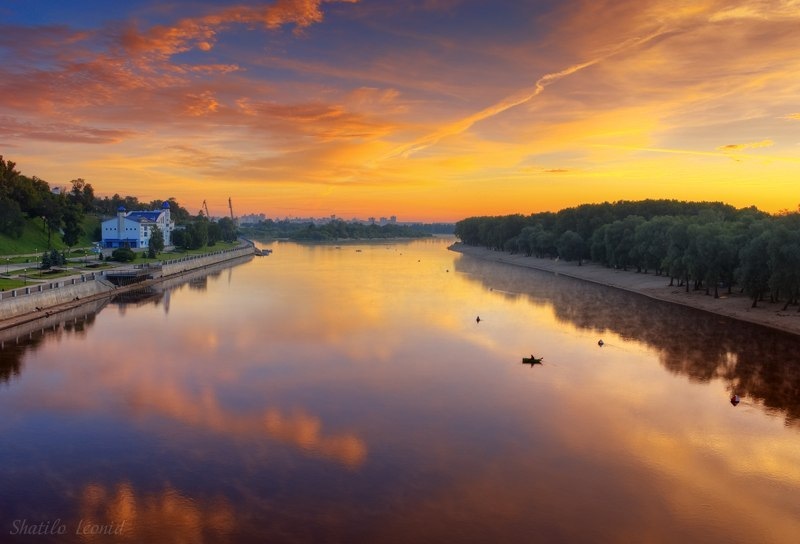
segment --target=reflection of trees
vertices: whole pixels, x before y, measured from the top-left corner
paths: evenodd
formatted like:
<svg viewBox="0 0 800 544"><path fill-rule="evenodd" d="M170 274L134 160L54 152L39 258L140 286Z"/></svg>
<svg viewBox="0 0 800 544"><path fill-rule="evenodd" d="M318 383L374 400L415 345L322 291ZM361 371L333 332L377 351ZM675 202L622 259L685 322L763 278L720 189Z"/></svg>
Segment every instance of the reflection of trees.
<svg viewBox="0 0 800 544"><path fill-rule="evenodd" d="M94 322L95 315L109 300L105 299L39 319L33 322L0 331L0 383L7 382L21 373L23 355L27 350L35 349L44 342L47 337L58 337L65 332L79 336L84 336L88 327ZM169 298L164 293L172 289L177 290L187 285L191 289L205 291L208 286L208 278L217 279L221 276L222 271L250 261L253 256L246 256L184 274L147 287L115 295L110 299L112 304L118 305L122 313L128 306L159 305L163 299L168 310Z"/></svg>
<svg viewBox="0 0 800 544"><path fill-rule="evenodd" d="M203 292L208 289L208 276L203 276L203 277L191 279L188 283L189 289Z"/></svg>
<svg viewBox="0 0 800 544"><path fill-rule="evenodd" d="M21 372L23 356L27 351L34 351L44 344L46 338L60 339L65 334L81 337L85 336L89 327L94 323L96 314L105 304L104 300L87 304L66 312L42 318L30 323L0 331L0 382L8 382L13 378L19 376Z"/></svg>
<svg viewBox="0 0 800 544"><path fill-rule="evenodd" d="M800 338L794 335L665 302L656 301L640 295L579 280L478 259L463 254L456 259L455 268L469 278L494 289L521 293L534 303L552 305L556 318L580 328L600 332L609 330L623 337L644 342L658 350L661 362L671 372L688 376L691 381L706 382L716 378L727 381L731 390L759 401L767 408L785 412L788 422L800 421L800 366L795 363L796 355L800 350Z"/></svg>
<svg viewBox="0 0 800 544"><path fill-rule="evenodd" d="M163 292L154 288L152 285L144 288L126 292L114 296L111 300L112 304L141 306L151 304L151 303L157 306L163 297Z"/></svg>

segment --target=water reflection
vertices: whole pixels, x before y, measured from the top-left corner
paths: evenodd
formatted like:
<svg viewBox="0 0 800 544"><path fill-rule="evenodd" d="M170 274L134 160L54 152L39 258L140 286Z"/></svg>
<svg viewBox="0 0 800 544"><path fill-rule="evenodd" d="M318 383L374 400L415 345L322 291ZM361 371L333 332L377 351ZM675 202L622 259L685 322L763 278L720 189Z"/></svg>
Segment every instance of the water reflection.
<svg viewBox="0 0 800 544"><path fill-rule="evenodd" d="M94 324L96 314L106 305L108 301L95 301L61 313L44 316L37 320L0 331L0 382L6 382L20 375L22 367L22 362L26 352L35 352L45 341L48 336L57 341L67 335L73 335L79 338L85 337L89 328Z"/></svg>
<svg viewBox="0 0 800 544"><path fill-rule="evenodd" d="M195 500L170 487L155 493L138 493L130 482L120 482L112 487L96 483L87 484L80 493L79 517L66 524L71 533L77 533L82 542L129 542L192 543L226 541L237 525L233 507L223 497L208 502Z"/></svg>
<svg viewBox="0 0 800 544"><path fill-rule="evenodd" d="M798 336L671 304L654 301L645 297L562 276L484 261L461 254L455 261L455 268L470 279L508 299L523 297L535 304L552 306L553 313L558 320L584 330L595 331L601 338L608 330L624 338L643 342L657 350L661 363L670 371L701 383L716 379L724 380L732 394L757 402L770 410L777 410L785 414L786 423L796 427L800 418L800 366L796 362L796 354L800 352L800 340Z"/></svg>
<svg viewBox="0 0 800 544"><path fill-rule="evenodd" d="M449 241L428 240L402 244L355 244L336 247L275 244L273 256L211 274L199 274L126 300L118 300L94 320L84 335L46 333L0 393L0 530L5 535L12 520L51 518L105 525L132 520L123 542L501 542L756 541L791 542L800 529L800 434L781 426L787 403L778 419L754 405L751 391L734 410L728 390L749 352L736 348L727 321L715 329L716 318L658 305L593 286L466 259L444 249ZM725 349L691 339L678 348L666 339L695 334L723 337ZM531 352L546 359L533 370L519 363ZM705 361L729 352L728 367ZM753 342L759 346L771 340L754 329ZM596 342L601 334L609 343L601 349Z"/></svg>

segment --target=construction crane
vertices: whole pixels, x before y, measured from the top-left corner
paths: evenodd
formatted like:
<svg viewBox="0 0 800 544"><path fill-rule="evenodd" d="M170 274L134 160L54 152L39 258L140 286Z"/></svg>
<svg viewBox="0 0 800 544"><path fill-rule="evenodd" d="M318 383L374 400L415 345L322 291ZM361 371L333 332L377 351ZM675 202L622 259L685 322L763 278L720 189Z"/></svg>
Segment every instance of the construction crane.
<svg viewBox="0 0 800 544"><path fill-rule="evenodd" d="M229 203L230 217L234 224L236 223L232 207L232 202L231 197L229 197L228 202Z"/></svg>
<svg viewBox="0 0 800 544"><path fill-rule="evenodd" d="M205 210L206 219L209 219L210 221L210 214L208 209L206 200L204 199L202 203L202 207L201 211Z"/></svg>

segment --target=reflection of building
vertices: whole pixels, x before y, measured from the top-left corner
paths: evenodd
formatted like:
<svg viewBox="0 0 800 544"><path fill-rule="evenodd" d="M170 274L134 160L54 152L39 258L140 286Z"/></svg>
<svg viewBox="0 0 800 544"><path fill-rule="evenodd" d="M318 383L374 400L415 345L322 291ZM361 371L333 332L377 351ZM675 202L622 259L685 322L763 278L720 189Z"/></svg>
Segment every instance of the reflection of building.
<svg viewBox="0 0 800 544"><path fill-rule="evenodd" d="M174 229L174 223L170 218L170 208L168 202L164 202L160 210L150 211L136 211L126 212L125 207L120 207L116 218L107 220L102 223L102 247L109 248L129 247L134 248L147 248L154 228L158 227L162 232L165 246L171 245L171 233Z"/></svg>

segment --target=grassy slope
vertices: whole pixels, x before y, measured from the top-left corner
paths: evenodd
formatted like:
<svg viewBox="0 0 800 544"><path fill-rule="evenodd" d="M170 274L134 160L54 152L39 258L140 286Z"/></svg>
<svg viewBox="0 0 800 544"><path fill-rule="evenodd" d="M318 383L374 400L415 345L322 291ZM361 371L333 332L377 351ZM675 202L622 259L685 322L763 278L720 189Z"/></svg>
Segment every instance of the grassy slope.
<svg viewBox="0 0 800 544"><path fill-rule="evenodd" d="M47 247L47 235L41 219L26 219L26 223L21 237L17 239L0 234L0 255L9 255L29 253L42 253ZM79 247L92 246L91 236L96 226L100 223L100 219L94 216L87 216L84 220L84 233L78 243ZM52 247L56 249L62 249L66 248L59 233L54 233L51 240Z"/></svg>

